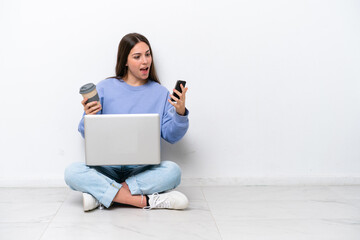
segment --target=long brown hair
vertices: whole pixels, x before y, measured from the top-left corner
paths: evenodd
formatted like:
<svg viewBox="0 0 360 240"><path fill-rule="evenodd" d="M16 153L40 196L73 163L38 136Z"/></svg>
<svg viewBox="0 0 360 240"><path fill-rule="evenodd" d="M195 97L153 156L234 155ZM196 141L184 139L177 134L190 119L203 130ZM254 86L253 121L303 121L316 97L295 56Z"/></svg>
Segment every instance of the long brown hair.
<svg viewBox="0 0 360 240"><path fill-rule="evenodd" d="M142 42L146 43L149 47L152 58L152 62L150 67L149 76L149 80L155 81L156 82L160 84L160 82L157 76L156 69L155 69L153 53L149 42L146 37L140 34L136 33L129 33L122 38L119 44L117 57L117 61L115 70L116 76L114 76L114 78L121 79L127 74L128 68L126 65L128 56L131 50L137 43Z"/></svg>

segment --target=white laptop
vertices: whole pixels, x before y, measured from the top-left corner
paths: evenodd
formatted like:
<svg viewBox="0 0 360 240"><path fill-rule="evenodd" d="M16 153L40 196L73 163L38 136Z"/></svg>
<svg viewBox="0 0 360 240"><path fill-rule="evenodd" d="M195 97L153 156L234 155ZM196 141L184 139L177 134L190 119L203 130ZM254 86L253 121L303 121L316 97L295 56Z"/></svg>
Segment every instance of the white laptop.
<svg viewBox="0 0 360 240"><path fill-rule="evenodd" d="M160 164L160 119L159 114L103 114L99 115L84 115L85 142L85 163L90 166L103 165L135 165Z"/></svg>

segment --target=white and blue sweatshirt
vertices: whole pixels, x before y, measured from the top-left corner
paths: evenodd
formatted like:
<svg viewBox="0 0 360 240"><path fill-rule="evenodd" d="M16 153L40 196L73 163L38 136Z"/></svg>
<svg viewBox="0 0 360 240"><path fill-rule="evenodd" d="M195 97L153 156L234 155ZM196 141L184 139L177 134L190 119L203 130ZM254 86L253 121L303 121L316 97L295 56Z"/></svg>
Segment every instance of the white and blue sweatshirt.
<svg viewBox="0 0 360 240"><path fill-rule="evenodd" d="M167 89L161 85L155 82L150 80L144 85L134 87L121 80L114 78L109 78L99 82L96 87L98 92L102 109L102 110L96 114L133 114L156 113L160 114L161 132L161 137L170 143L174 143L180 140L185 134L189 126L188 116L189 112L187 108L184 116L177 114L174 107L167 101L170 97ZM78 130L84 138L84 116L79 123Z"/></svg>

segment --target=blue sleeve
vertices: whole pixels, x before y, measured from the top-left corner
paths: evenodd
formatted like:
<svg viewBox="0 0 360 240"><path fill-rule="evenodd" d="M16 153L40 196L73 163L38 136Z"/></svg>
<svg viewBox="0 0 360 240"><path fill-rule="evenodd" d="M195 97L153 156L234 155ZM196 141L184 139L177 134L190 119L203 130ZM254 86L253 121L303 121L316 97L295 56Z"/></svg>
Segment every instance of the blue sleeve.
<svg viewBox="0 0 360 240"><path fill-rule="evenodd" d="M85 113L84 111L83 116L78 126L78 130L81 134L84 139L84 119Z"/></svg>
<svg viewBox="0 0 360 240"><path fill-rule="evenodd" d="M186 133L188 129L189 125L189 122L188 117L189 113L188 109L185 109L185 115L183 116L180 115L176 112L174 107L166 100L164 115L162 120L161 127L161 134L162 138L166 140L168 142L173 144L180 140ZM169 94L168 92L167 99L169 99Z"/></svg>
<svg viewBox="0 0 360 240"><path fill-rule="evenodd" d="M81 120L80 121L79 125L78 126L78 130L81 134L83 138L85 137L84 130L84 120L85 112L84 112ZM97 114L102 114L103 108L103 102L104 104L103 98L101 92L97 89L99 95L100 101L102 108Z"/></svg>

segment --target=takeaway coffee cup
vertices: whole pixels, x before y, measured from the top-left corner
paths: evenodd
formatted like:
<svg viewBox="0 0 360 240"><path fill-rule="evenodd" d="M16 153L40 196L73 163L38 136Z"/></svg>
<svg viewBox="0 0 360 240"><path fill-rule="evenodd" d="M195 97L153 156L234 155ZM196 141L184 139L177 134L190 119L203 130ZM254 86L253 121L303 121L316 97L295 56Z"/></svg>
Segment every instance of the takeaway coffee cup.
<svg viewBox="0 0 360 240"><path fill-rule="evenodd" d="M82 94L83 98L88 98L88 100L84 103L87 104L88 102L99 101L99 97L96 89L96 85L92 83L89 83L84 85L80 88L80 94Z"/></svg>

